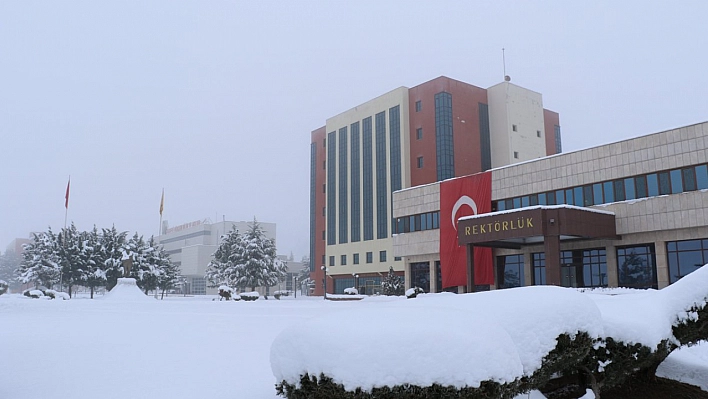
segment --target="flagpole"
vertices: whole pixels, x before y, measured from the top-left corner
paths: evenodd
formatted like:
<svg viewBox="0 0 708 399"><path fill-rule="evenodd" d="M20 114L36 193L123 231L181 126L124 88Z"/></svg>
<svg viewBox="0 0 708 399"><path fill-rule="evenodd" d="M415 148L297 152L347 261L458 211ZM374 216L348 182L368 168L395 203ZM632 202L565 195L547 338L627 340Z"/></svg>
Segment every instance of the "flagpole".
<svg viewBox="0 0 708 399"><path fill-rule="evenodd" d="M70 189L70 174L69 176L65 196L65 219L64 228L62 232L64 234L64 238L63 243L66 248L66 233L68 214L68 209ZM64 292L63 291L63 264L60 268L60 291Z"/></svg>
<svg viewBox="0 0 708 399"><path fill-rule="evenodd" d="M160 216L160 221L158 231L158 244L160 243L159 238L162 234L162 223L164 204L164 189L163 187L162 192L161 201L159 210Z"/></svg>

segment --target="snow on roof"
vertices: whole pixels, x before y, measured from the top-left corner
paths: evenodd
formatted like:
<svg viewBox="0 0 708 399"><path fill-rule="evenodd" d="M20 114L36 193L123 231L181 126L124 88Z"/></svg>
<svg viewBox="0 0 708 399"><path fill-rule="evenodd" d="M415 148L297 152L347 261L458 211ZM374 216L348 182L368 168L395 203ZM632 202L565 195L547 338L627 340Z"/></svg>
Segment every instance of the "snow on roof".
<svg viewBox="0 0 708 399"><path fill-rule="evenodd" d="M616 214L614 212L608 211L585 207L581 207L572 205L563 204L561 205L539 205L500 211L467 216L460 217L459 220L465 220L479 218L483 217L487 217L491 215L497 215L508 214L517 212L541 209L572 209L603 214L614 215Z"/></svg>

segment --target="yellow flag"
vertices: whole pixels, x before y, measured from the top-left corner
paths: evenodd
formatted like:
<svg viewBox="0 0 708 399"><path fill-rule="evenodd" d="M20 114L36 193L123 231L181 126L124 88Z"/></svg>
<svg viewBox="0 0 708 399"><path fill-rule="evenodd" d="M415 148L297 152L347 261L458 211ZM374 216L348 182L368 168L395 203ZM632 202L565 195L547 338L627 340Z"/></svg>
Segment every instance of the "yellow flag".
<svg viewBox="0 0 708 399"><path fill-rule="evenodd" d="M164 188L162 191L162 194L160 206L159 210L160 216L162 216L164 207Z"/></svg>

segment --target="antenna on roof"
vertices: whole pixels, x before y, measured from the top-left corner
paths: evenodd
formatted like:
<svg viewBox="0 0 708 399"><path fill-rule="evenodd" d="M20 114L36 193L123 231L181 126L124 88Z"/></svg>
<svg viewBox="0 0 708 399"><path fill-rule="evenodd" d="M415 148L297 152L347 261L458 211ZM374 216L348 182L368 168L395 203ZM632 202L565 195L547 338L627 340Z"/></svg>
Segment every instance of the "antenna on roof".
<svg viewBox="0 0 708 399"><path fill-rule="evenodd" d="M502 48L503 60L503 65L504 79L507 83L508 82L511 80L510 76L506 74L505 57L505 48Z"/></svg>

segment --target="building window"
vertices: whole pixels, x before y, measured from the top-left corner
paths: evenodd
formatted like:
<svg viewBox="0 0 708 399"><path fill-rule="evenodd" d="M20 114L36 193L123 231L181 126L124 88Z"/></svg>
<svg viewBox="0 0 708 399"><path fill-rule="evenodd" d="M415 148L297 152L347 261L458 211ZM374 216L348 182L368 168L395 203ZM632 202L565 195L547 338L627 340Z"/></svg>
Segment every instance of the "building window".
<svg viewBox="0 0 708 399"><path fill-rule="evenodd" d="M359 253L355 253L354 255L353 253L353 264L358 265L360 260Z"/></svg>
<svg viewBox="0 0 708 399"><path fill-rule="evenodd" d="M567 251L562 251L560 260L561 266L561 277L562 286L569 287L607 287L607 271L606 252L604 248L599 249L590 249Z"/></svg>
<svg viewBox="0 0 708 399"><path fill-rule="evenodd" d="M422 105L420 100L417 100L415 104L415 112L420 112L422 109Z"/></svg>
<svg viewBox="0 0 708 399"><path fill-rule="evenodd" d="M329 266L334 266L335 264L335 258L334 256L330 256L329 259Z"/></svg>
<svg viewBox="0 0 708 399"><path fill-rule="evenodd" d="M383 239L388 237L388 199L389 195L388 190L387 174L386 133L386 111L375 114L375 140L376 162L376 198L377 204L376 208L377 212L376 219L377 224L376 235L376 239Z"/></svg>
<svg viewBox="0 0 708 399"><path fill-rule="evenodd" d="M545 258L545 253L541 252L542 253L532 253L532 264L534 280L533 283L535 285L546 285Z"/></svg>
<svg viewBox="0 0 708 399"><path fill-rule="evenodd" d="M323 148L326 148L326 138L324 138L323 141Z"/></svg>
<svg viewBox="0 0 708 399"><path fill-rule="evenodd" d="M675 241L666 243L668 263L670 273L669 278L670 284L674 283L683 277L699 269L708 262L708 239L696 239L698 240Z"/></svg>
<svg viewBox="0 0 708 399"><path fill-rule="evenodd" d="M517 132L517 125L513 124L512 126L512 130L513 132Z"/></svg>
<svg viewBox="0 0 708 399"><path fill-rule="evenodd" d="M322 255L322 259L321 264L323 267L325 264L325 260L326 256L324 255Z"/></svg>
<svg viewBox="0 0 708 399"><path fill-rule="evenodd" d="M535 133L537 133L537 137L539 137L540 139L541 135L541 131L540 130L536 130L538 131Z"/></svg>
<svg viewBox="0 0 708 399"><path fill-rule="evenodd" d="M435 95L435 120L436 128L435 132L436 148L437 181L441 181L450 178L455 177L454 158L454 154L452 104L452 94L445 92L441 92Z"/></svg>
<svg viewBox="0 0 708 399"><path fill-rule="evenodd" d="M373 230L373 222L374 218L373 211L373 200L374 196L373 185L373 158L372 135L372 118L368 117L362 120L362 173L362 190L363 230L363 238L365 241L374 239Z"/></svg>
<svg viewBox="0 0 708 399"><path fill-rule="evenodd" d="M410 264L411 278L411 287L418 287L423 289L426 293L430 292L430 267L429 262L417 262Z"/></svg>
<svg viewBox="0 0 708 399"><path fill-rule="evenodd" d="M196 278L192 278L191 294L195 295L206 295L206 282L205 278L194 277Z"/></svg>
<svg viewBox="0 0 708 399"><path fill-rule="evenodd" d="M561 131L560 126L556 125L554 125L555 146L556 154L558 154L562 152L561 138Z"/></svg>
<svg viewBox="0 0 708 399"><path fill-rule="evenodd" d="M396 256L395 258L394 256L394 261L402 261L402 257L400 257Z"/></svg>
<svg viewBox="0 0 708 399"><path fill-rule="evenodd" d="M619 286L623 287L638 288L657 288L656 271L656 262L654 244L641 245L624 247L617 247L617 260L618 268Z"/></svg>
<svg viewBox="0 0 708 399"><path fill-rule="evenodd" d="M366 263L368 264L373 262L373 252L366 252Z"/></svg>
<svg viewBox="0 0 708 399"><path fill-rule="evenodd" d="M322 207L322 216L326 216L326 207Z"/></svg>
<svg viewBox="0 0 708 399"><path fill-rule="evenodd" d="M340 261L342 266L346 265L347 263L347 256L345 255L341 255L341 257Z"/></svg>
<svg viewBox="0 0 708 399"><path fill-rule="evenodd" d="M325 240L326 238L326 231L324 230L322 230L322 240Z"/></svg>
<svg viewBox="0 0 708 399"><path fill-rule="evenodd" d="M347 127L339 128L339 134L338 175L338 230L338 243L343 244L348 242L348 233L349 229L348 222L348 188L347 184L348 176L348 131Z"/></svg>
<svg viewBox="0 0 708 399"><path fill-rule="evenodd" d="M519 158L519 153L516 151L514 151L513 154L514 158L517 159Z"/></svg>
<svg viewBox="0 0 708 399"><path fill-rule="evenodd" d="M524 286L524 266L523 255L509 255L505 256L497 256L497 286L500 288L508 288Z"/></svg>
<svg viewBox="0 0 708 399"><path fill-rule="evenodd" d="M334 281L334 294L344 294L345 289L349 288L354 287L355 282L353 277L346 277L342 278L335 278Z"/></svg>
<svg viewBox="0 0 708 399"><path fill-rule="evenodd" d="M419 157L417 157L417 168L423 168L424 163L423 161L423 157L421 156Z"/></svg>
<svg viewBox="0 0 708 399"><path fill-rule="evenodd" d="M326 183L323 183L322 186L322 193L326 193Z"/></svg>
<svg viewBox="0 0 708 399"><path fill-rule="evenodd" d="M385 250L381 251L379 251L379 261L382 262L386 262L387 258L387 255Z"/></svg>
<svg viewBox="0 0 708 399"><path fill-rule="evenodd" d="M399 190L402 188L402 170L401 150L400 127L400 106L396 106L389 109L389 134L390 176L391 183L390 188L391 192Z"/></svg>
<svg viewBox="0 0 708 399"><path fill-rule="evenodd" d="M326 160L322 162L322 169L325 170L326 170Z"/></svg>
<svg viewBox="0 0 708 399"><path fill-rule="evenodd" d="M360 223L361 213L360 192L361 194L360 157L360 143L359 122L356 122L351 125L351 155L350 180L351 226L351 242L358 242L361 238L361 228Z"/></svg>

